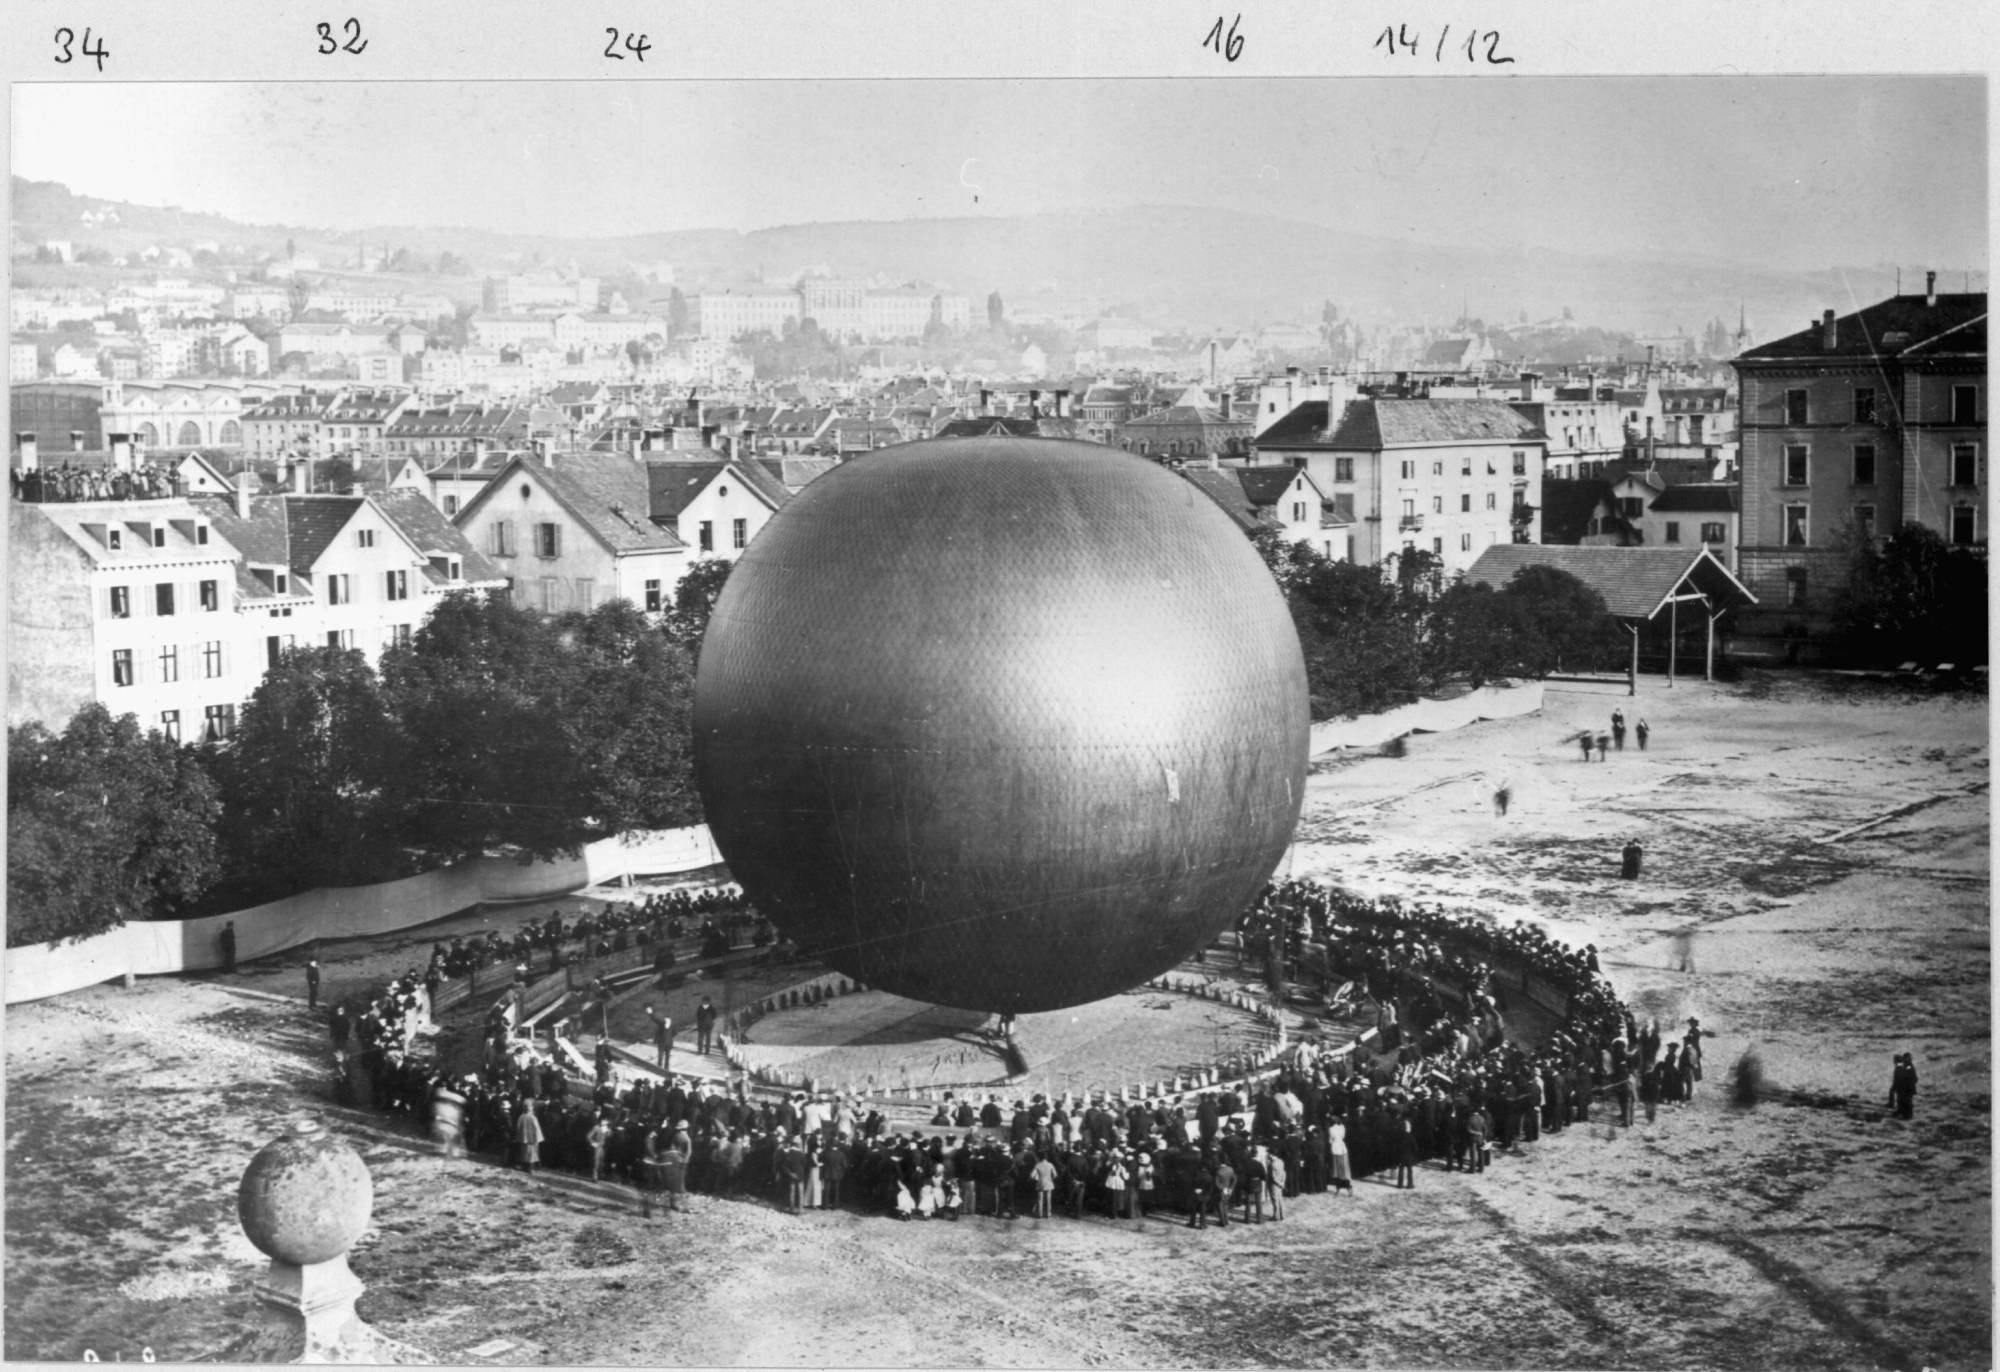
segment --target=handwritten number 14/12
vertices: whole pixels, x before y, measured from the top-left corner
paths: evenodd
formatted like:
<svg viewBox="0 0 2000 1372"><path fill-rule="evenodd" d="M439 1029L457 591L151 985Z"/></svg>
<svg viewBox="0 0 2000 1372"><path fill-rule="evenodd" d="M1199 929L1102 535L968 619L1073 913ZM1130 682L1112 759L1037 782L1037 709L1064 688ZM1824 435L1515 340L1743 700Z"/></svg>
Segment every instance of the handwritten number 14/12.
<svg viewBox="0 0 2000 1372"><path fill-rule="evenodd" d="M59 50L53 60L58 64L70 64L74 59L75 34L71 28L64 27L56 29L54 41ZM91 44L91 29L87 27L84 31L80 52L85 58L95 58L98 71L102 71L109 54L101 37L97 41L97 45L93 48Z"/></svg>
<svg viewBox="0 0 2000 1372"><path fill-rule="evenodd" d="M1480 45L1484 44L1484 62L1495 65L1515 63L1515 58L1498 54L1498 44L1501 37L1497 30L1482 32L1475 27L1463 42L1452 44L1451 50L1455 53L1462 50L1470 63L1481 60ZM1419 55L1422 35L1409 32L1407 25L1398 24L1383 29L1372 46L1384 49L1389 56L1404 53L1414 57ZM1441 62L1452 27L1447 24L1442 29L1435 44L1433 62Z"/></svg>
<svg viewBox="0 0 2000 1372"><path fill-rule="evenodd" d="M645 54L651 48L648 36L643 34L627 33L624 38L624 47L640 61L644 62ZM625 53L619 51L619 30L614 27L607 27L606 32L611 36L604 53L606 57L618 60L624 60Z"/></svg>

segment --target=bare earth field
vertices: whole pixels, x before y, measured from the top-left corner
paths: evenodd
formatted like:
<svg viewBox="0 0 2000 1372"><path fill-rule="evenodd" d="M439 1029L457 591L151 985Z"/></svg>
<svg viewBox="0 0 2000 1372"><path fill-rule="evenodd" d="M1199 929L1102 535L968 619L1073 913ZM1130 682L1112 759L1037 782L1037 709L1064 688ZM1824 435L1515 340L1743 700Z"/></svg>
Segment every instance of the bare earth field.
<svg viewBox="0 0 2000 1372"><path fill-rule="evenodd" d="M1989 754L1986 701L1902 695L1829 677L1758 678L1737 687L1645 682L1638 700L1590 687L1551 689L1543 715L1411 739L1407 757L1328 761L1313 776L1291 872L1551 925L1561 937L1591 941L1638 1013L1709 1030L1708 1076L1695 1103L1621 1133L1601 1125L1546 1139L1476 1179L1424 1169L1413 1192L1364 1180L1355 1199L1305 1198L1278 1225L1191 1232L1167 1219L898 1224L857 1213L788 1218L754 1202L695 1198L692 1213L641 1222L628 1192L437 1158L399 1124L332 1107L296 961L213 978L105 987L7 1012L5 1354L10 1359L211 1357L241 1329L259 1260L235 1222L235 1183L252 1153L299 1110L318 1111L364 1153L376 1181L375 1221L351 1260L368 1289L360 1311L383 1332L452 1362L803 1365L1351 1365L1441 1367L1981 1368L1992 1364ZM1569 737L1621 705L1653 724L1652 750L1583 764ZM431 933L392 948L327 949L331 975L361 982L421 959ZM1753 1111L1724 1104L1726 1066L1755 1045L1773 1089ZM1885 1117L1890 1058L1913 1051L1922 1076L1914 1122ZM1647 849L1640 881L1617 880L1618 848L1635 836ZM1503 820L1490 801L1503 779L1515 798ZM511 1345L487 1360L467 1351L495 1338Z"/></svg>

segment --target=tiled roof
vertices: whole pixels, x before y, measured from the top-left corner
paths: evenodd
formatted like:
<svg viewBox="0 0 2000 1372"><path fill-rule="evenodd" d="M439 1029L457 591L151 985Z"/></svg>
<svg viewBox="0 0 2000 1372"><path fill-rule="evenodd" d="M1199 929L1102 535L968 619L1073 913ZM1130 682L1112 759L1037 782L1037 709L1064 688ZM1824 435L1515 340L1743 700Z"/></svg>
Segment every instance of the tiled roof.
<svg viewBox="0 0 2000 1372"><path fill-rule="evenodd" d="M343 496L301 496L283 497L293 567L307 572L364 503L363 498Z"/></svg>
<svg viewBox="0 0 2000 1372"><path fill-rule="evenodd" d="M1044 417L1038 420L1021 417L989 415L963 418L950 421L940 427L935 434L935 438L974 438L994 435L1024 437L1073 438L1077 436L1076 421L1066 418Z"/></svg>
<svg viewBox="0 0 2000 1372"><path fill-rule="evenodd" d="M1286 465L1238 467L1235 471L1246 496L1253 504L1263 507L1275 506L1289 492L1294 482L1303 476L1302 470ZM1316 489L1312 494L1316 500L1319 494Z"/></svg>
<svg viewBox="0 0 2000 1372"><path fill-rule="evenodd" d="M399 491L373 497L375 505L419 551L447 553L461 559L463 579L468 582L504 582L507 576L483 554L421 492ZM434 576L433 580L443 580L443 576Z"/></svg>
<svg viewBox="0 0 2000 1372"><path fill-rule="evenodd" d="M1253 446L1312 446L1324 444L1328 418L1329 404L1325 401L1306 401L1297 405L1253 440Z"/></svg>
<svg viewBox="0 0 2000 1372"><path fill-rule="evenodd" d="M285 497L277 495L257 495L250 498L248 519L240 520L236 517L233 496L210 495L194 498L195 506L209 518L212 527L230 544L238 549L246 563L287 567L292 566L289 524L284 507Z"/></svg>
<svg viewBox="0 0 2000 1372"><path fill-rule="evenodd" d="M1659 512L1722 513L1734 513L1740 510L1740 489L1734 484L1711 483L1670 486L1652 502L1650 509Z"/></svg>
<svg viewBox="0 0 2000 1372"><path fill-rule="evenodd" d="M674 519L711 483L724 474L728 465L724 460L680 459L646 462L644 472L648 487L648 507L654 519Z"/></svg>
<svg viewBox="0 0 2000 1372"><path fill-rule="evenodd" d="M562 454L553 468L521 462L521 469L532 472L577 518L614 552L678 549L686 545L670 530L654 522L647 467L633 460L628 453L585 453Z"/></svg>
<svg viewBox="0 0 2000 1372"><path fill-rule="evenodd" d="M1184 469L1182 475L1209 495L1230 518L1246 531L1254 531L1266 526L1267 522L1247 495L1235 469L1212 469L1205 465L1193 465Z"/></svg>
<svg viewBox="0 0 2000 1372"><path fill-rule="evenodd" d="M816 458L791 456L779 457L774 456L754 459L755 463L789 491L795 491L840 465L838 459L825 457Z"/></svg>
<svg viewBox="0 0 2000 1372"><path fill-rule="evenodd" d="M732 469L746 485L758 492L774 509L782 507L790 498L791 492L783 480L775 477L760 463L738 461L730 464Z"/></svg>
<svg viewBox="0 0 2000 1372"><path fill-rule="evenodd" d="M1683 581L1692 575L1696 588L1725 602L1756 603L1756 598L1704 549L1692 552L1674 548L1501 544L1486 548L1465 575L1467 580L1501 588L1524 566L1550 566L1569 573L1600 593L1612 615L1625 619L1649 620Z"/></svg>
<svg viewBox="0 0 2000 1372"><path fill-rule="evenodd" d="M1337 449L1377 450L1392 446L1474 442L1524 442L1541 437L1541 430L1503 401L1493 400L1363 399L1351 400L1326 444Z"/></svg>
<svg viewBox="0 0 2000 1372"><path fill-rule="evenodd" d="M1463 363L1475 340L1468 338L1454 338L1435 341L1428 347L1422 360L1425 364L1458 366Z"/></svg>
<svg viewBox="0 0 2000 1372"><path fill-rule="evenodd" d="M1927 304L1924 295L1896 295L1853 313L1836 317L1835 348L1825 349L1821 323L1743 352L1736 362L1854 357L1894 358L1909 352L1986 354L1986 292L1937 294L1935 305Z"/></svg>

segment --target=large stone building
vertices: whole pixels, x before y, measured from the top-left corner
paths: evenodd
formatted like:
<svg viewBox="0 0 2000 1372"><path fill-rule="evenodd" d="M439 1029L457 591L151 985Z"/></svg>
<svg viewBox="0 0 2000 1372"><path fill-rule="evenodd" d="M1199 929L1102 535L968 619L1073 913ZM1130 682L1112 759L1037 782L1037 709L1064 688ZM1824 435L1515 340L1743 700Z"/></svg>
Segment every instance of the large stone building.
<svg viewBox="0 0 2000 1372"><path fill-rule="evenodd" d="M1912 523L1931 528L1953 544L1983 547L1987 537L1983 496L1987 366L1985 293L1936 293L1933 273L1925 294L1896 295L1845 317L1830 310L1808 328L1747 351L1732 362L1739 378L1742 506L1738 574L1762 604L1750 632L1810 634L1826 623L1830 590L1845 575L1840 533L1852 525L1880 537Z"/></svg>

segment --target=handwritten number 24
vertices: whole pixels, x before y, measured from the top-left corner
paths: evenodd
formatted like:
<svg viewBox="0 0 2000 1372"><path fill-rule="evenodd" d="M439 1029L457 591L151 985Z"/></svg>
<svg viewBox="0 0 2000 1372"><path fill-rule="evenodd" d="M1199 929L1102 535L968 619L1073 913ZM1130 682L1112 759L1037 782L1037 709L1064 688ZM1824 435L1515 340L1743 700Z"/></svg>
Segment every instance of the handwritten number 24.
<svg viewBox="0 0 2000 1372"><path fill-rule="evenodd" d="M361 37L361 26L357 18L349 17L342 26L342 31L349 35L345 44L337 41L329 23L321 22L316 25L319 41L318 51L323 55L329 55L341 50L359 55L367 45L367 41Z"/></svg>
<svg viewBox="0 0 2000 1372"><path fill-rule="evenodd" d="M56 30L54 40L60 52L53 60L58 64L67 64L73 61L75 54L72 50L76 37L72 29L63 27ZM97 45L93 48L91 44L91 29L87 27L84 32L81 50L82 55L96 60L98 71L102 71L109 54L101 38L97 39Z"/></svg>
<svg viewBox="0 0 2000 1372"><path fill-rule="evenodd" d="M624 47L634 55L642 63L650 46L648 35L627 33L624 40ZM611 36L603 55L618 60L624 60L624 53L618 51L620 31L614 27L607 27L606 32Z"/></svg>

